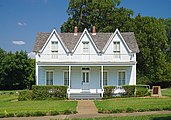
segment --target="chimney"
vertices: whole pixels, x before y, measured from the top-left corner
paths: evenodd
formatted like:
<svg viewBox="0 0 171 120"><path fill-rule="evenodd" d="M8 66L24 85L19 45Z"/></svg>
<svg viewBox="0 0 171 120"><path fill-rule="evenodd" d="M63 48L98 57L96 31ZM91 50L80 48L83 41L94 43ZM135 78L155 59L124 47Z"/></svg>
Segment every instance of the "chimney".
<svg viewBox="0 0 171 120"><path fill-rule="evenodd" d="M74 28L74 35L77 35L78 31L78 29L76 25Z"/></svg>
<svg viewBox="0 0 171 120"><path fill-rule="evenodd" d="M93 26L92 31L92 35L96 35L96 28L97 27Z"/></svg>

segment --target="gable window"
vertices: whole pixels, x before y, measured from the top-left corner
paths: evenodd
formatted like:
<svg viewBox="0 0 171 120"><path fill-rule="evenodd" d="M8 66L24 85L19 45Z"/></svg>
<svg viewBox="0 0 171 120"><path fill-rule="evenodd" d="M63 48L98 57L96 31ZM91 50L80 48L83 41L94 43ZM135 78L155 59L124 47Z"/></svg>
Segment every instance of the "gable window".
<svg viewBox="0 0 171 120"><path fill-rule="evenodd" d="M68 71L64 71L64 85L68 86L69 84L69 72Z"/></svg>
<svg viewBox="0 0 171 120"><path fill-rule="evenodd" d="M113 42L113 49L114 57L116 58L120 58L120 42Z"/></svg>
<svg viewBox="0 0 171 120"><path fill-rule="evenodd" d="M51 47L52 59L57 59L58 57L58 42L56 41L52 41L51 43Z"/></svg>
<svg viewBox="0 0 171 120"><path fill-rule="evenodd" d="M46 74L46 85L53 85L53 71L47 71Z"/></svg>
<svg viewBox="0 0 171 120"><path fill-rule="evenodd" d="M105 71L103 73L103 86L107 86L108 82L108 73L109 72ZM100 73L100 79L101 77L101 71ZM100 86L101 84L101 79L100 81Z"/></svg>
<svg viewBox="0 0 171 120"><path fill-rule="evenodd" d="M83 44L83 53L89 53L89 42L82 42Z"/></svg>
<svg viewBox="0 0 171 120"><path fill-rule="evenodd" d="M126 85L125 84L126 74L124 71L120 71L119 73L118 71L118 86Z"/></svg>

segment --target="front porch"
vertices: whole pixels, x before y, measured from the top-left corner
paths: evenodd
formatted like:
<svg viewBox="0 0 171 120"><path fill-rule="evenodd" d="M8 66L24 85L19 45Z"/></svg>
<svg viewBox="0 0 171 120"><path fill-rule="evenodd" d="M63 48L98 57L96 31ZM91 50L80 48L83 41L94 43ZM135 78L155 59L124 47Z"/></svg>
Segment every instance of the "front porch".
<svg viewBox="0 0 171 120"><path fill-rule="evenodd" d="M98 99L103 97L103 86L118 86L126 84L130 85L134 85L137 81L133 79L135 77L135 73L136 69L135 70L134 64L128 64L122 65L116 64L111 66L111 64L109 65L103 65L87 64L77 65L79 64L69 65L58 65L53 65L45 64L41 65L37 64L38 67L36 72L38 72L37 81L37 85L64 85L68 86L67 94L69 99Z"/></svg>

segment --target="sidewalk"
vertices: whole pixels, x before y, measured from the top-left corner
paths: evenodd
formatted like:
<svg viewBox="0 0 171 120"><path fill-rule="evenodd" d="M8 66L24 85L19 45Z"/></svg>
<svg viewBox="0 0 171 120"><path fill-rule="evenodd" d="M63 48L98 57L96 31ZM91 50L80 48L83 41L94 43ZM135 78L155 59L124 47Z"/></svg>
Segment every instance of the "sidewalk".
<svg viewBox="0 0 171 120"><path fill-rule="evenodd" d="M78 114L98 114L98 111L93 101L94 100L78 100L77 109Z"/></svg>

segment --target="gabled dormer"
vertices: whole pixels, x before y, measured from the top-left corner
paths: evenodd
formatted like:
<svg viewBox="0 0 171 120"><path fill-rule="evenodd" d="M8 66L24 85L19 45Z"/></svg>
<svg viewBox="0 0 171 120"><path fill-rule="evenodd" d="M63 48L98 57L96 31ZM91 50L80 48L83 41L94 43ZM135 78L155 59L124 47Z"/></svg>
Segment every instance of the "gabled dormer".
<svg viewBox="0 0 171 120"><path fill-rule="evenodd" d="M97 47L95 43L87 29L85 28L79 39L76 44L73 50L72 51L73 56L75 54L93 54L91 55L95 54L98 54L100 51Z"/></svg>

